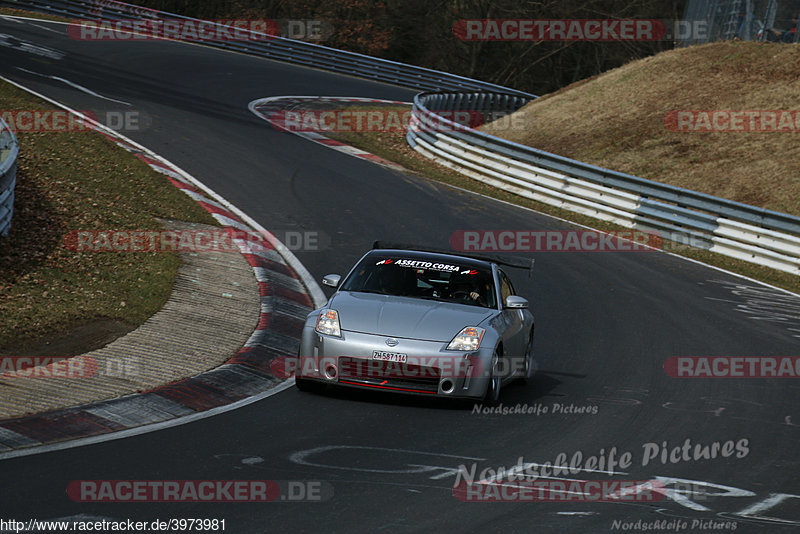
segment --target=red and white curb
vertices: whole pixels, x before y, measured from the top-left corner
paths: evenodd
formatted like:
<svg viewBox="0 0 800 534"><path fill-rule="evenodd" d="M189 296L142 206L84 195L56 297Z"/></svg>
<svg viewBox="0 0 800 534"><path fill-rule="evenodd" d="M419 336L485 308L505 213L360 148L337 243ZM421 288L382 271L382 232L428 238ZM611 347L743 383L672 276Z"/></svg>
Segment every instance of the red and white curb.
<svg viewBox="0 0 800 534"><path fill-rule="evenodd" d="M287 132L346 154L378 164L395 170L404 171L403 167L378 156L334 139L329 138L318 132L294 131L286 129L272 120L271 115L303 102L319 104L324 103L367 103L405 105L412 105L408 102L358 97L308 96L276 96L257 99L249 103L248 108L258 117L268 122L276 129Z"/></svg>
<svg viewBox="0 0 800 534"><path fill-rule="evenodd" d="M77 111L4 77L0 77L5 81L75 115L112 141L167 177L171 183L200 204L233 236L240 231L255 232L260 236L258 241L250 243L239 241L242 254L254 270L261 296L261 312L258 325L242 349L221 366L193 377L177 381L146 392L83 406L0 421L0 459L44 452L139 434L185 423L243 406L289 387L294 382L283 371L285 357L295 355L306 314L325 303L326 297L306 269L284 245L260 225L201 182L172 163L128 138L96 122Z"/></svg>

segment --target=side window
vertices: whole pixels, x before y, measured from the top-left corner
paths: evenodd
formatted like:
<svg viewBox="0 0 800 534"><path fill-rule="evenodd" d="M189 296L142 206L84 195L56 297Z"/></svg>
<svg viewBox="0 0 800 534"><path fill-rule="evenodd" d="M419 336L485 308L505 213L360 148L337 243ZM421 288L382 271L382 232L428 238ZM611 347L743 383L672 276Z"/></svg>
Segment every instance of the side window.
<svg viewBox="0 0 800 534"><path fill-rule="evenodd" d="M499 271L500 285L501 295L502 301L502 305L505 306L505 302L507 297L511 295L515 295L514 289L509 279L503 271Z"/></svg>

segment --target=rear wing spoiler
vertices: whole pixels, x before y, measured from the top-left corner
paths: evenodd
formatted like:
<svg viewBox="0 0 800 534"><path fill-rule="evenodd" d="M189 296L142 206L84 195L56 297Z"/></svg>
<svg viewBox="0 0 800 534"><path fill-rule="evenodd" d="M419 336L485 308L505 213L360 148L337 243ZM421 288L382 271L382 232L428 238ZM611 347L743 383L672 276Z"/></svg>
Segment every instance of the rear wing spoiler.
<svg viewBox="0 0 800 534"><path fill-rule="evenodd" d="M432 247L392 242L378 240L373 243L372 249L392 249L443 254L458 256L475 259L513 268L526 269L530 278L532 274L535 260L511 256L504 256L489 254L475 254L467 252L460 252Z"/></svg>

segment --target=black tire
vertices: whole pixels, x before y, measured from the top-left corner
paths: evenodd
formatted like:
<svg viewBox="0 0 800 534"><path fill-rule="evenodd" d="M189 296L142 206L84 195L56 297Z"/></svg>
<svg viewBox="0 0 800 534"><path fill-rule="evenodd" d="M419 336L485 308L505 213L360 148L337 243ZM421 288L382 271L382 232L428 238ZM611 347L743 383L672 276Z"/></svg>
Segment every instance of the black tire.
<svg viewBox="0 0 800 534"><path fill-rule="evenodd" d="M302 392L311 392L319 390L319 384L316 382L305 378L295 377L295 384L298 390Z"/></svg>
<svg viewBox="0 0 800 534"><path fill-rule="evenodd" d="M523 370L523 374L520 380L522 384L527 384L531 382L535 373L533 347L534 333L533 328L530 333L528 344L526 345L525 358L525 364Z"/></svg>
<svg viewBox="0 0 800 534"><path fill-rule="evenodd" d="M500 393L502 386L502 378L498 370L500 359L500 354L496 351L493 356L490 368L489 384L488 385L483 399L485 404L491 406L497 406L499 403Z"/></svg>

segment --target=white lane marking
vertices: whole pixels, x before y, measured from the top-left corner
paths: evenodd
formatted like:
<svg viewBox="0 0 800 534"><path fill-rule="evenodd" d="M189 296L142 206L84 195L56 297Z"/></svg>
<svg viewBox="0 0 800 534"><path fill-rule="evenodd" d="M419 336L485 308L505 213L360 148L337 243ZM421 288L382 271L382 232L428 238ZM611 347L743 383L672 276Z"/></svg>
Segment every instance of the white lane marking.
<svg viewBox="0 0 800 534"><path fill-rule="evenodd" d="M747 490L730 486L703 481L661 476L656 476L652 478L662 486L652 490L659 493L681 505L695 511L711 511L711 509L692 500L688 497L706 500L710 497L751 497L756 495L754 492ZM712 490L721 490L721 492L706 491L699 488L708 488Z"/></svg>
<svg viewBox="0 0 800 534"><path fill-rule="evenodd" d="M74 448L136 436L186 424L238 409L279 393L294 386L294 379L289 379L272 389L227 405L218 407L205 411L162 422L96 436L81 438L69 441L0 453L0 461L8 459Z"/></svg>
<svg viewBox="0 0 800 534"><path fill-rule="evenodd" d="M483 461L487 459L440 453L434 453L402 449L362 446L330 445L294 452L289 457L291 462L306 466L362 472L393 474L415 474L443 470L449 475L452 470L454 475L458 470L450 467L418 464L405 464L412 469L375 469L358 467L342 466L312 462L307 458L313 455L335 450L347 449L352 450L385 451L391 453L397 453L458 459L462 460Z"/></svg>
<svg viewBox="0 0 800 534"><path fill-rule="evenodd" d="M769 497L742 510L733 515L757 520L773 522L783 524L792 524L797 525L799 522L795 520L790 520L772 517L762 516L760 513L770 509L789 498L800 498L800 496L796 495L780 493L772 493Z"/></svg>
<svg viewBox="0 0 800 534"><path fill-rule="evenodd" d="M428 468L428 471L442 471L441 473L427 477L431 480L438 480L446 478L457 475L460 470L459 468L451 468L439 466L429 466L422 464L408 464L409 466L414 467L424 467Z"/></svg>
<svg viewBox="0 0 800 534"><path fill-rule="evenodd" d="M16 20L16 18L12 16L4 15L0 15L0 19L1 18L6 21L12 22L20 24L24 24L20 20Z"/></svg>
<svg viewBox="0 0 800 534"><path fill-rule="evenodd" d="M72 24L68 22L56 21L34 17L30 17L11 15L2 15L2 18L16 22L22 24L21 20L22 21L33 21L47 23L59 24L63 25L67 25Z"/></svg>
<svg viewBox="0 0 800 534"><path fill-rule="evenodd" d="M63 36L65 35L61 32L57 31L42 25L34 23L31 22L30 25L49 32L55 33L59 35ZM20 23L22 23L19 21L14 21Z"/></svg>
<svg viewBox="0 0 800 534"><path fill-rule="evenodd" d="M747 318L751 320L772 322L777 326L788 331L790 336L800 337L794 333L800 331L795 327L800 326L800 297L777 292L771 289L754 286L736 282L712 279L709 283L718 285L731 293L731 298L703 297L709 300L731 304L734 311L746 314Z"/></svg>
<svg viewBox="0 0 800 534"><path fill-rule="evenodd" d="M771 496L746 508L736 513L739 515L753 515L773 507L787 498L787 494L769 494Z"/></svg>
<svg viewBox="0 0 800 534"><path fill-rule="evenodd" d="M56 60L61 60L67 55L63 52L55 49L37 45L35 43L21 39L11 35L0 33L0 46L14 49L44 57Z"/></svg>
<svg viewBox="0 0 800 534"><path fill-rule="evenodd" d="M132 106L131 103L119 100L104 96L76 83L61 77L39 73L20 67L15 68L19 70L31 74L59 81L94 97L128 106Z"/></svg>
<svg viewBox="0 0 800 534"><path fill-rule="evenodd" d="M583 516L598 515L598 513L594 512L572 511L574 512L565 512L561 511L563 512L556 512L557 515L576 515Z"/></svg>
<svg viewBox="0 0 800 534"><path fill-rule="evenodd" d="M370 153L352 146L344 144L339 145L334 145L330 148L334 148L340 152L351 155L357 156L366 154L370 154Z"/></svg>
<svg viewBox="0 0 800 534"><path fill-rule="evenodd" d="M764 314L747 316L751 319L764 320L785 321L788 319L800 319L800 308L798 304L790 305L782 305L764 300L753 300L749 299L744 302L713 297L703 297L708 300L737 304L737 310L745 313Z"/></svg>

